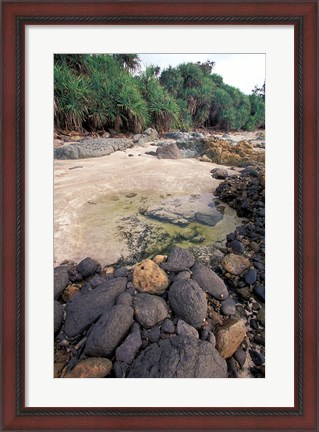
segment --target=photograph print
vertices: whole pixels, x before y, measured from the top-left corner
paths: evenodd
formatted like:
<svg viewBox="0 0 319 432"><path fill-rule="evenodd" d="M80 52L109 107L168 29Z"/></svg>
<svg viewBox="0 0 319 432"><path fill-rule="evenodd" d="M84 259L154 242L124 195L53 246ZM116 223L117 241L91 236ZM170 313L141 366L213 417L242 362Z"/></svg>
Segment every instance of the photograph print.
<svg viewBox="0 0 319 432"><path fill-rule="evenodd" d="M264 378L266 373L265 342L265 79L265 54L133 54L54 54L54 378Z"/></svg>

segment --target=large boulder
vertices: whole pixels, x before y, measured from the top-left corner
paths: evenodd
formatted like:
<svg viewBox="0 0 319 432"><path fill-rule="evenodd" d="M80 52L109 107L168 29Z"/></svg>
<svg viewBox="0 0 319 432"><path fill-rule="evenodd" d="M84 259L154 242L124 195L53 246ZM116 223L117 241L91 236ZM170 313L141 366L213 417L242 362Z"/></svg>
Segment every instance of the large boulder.
<svg viewBox="0 0 319 432"><path fill-rule="evenodd" d="M69 282L68 267L66 266L59 266L54 269L54 299L58 299L68 284Z"/></svg>
<svg viewBox="0 0 319 432"><path fill-rule="evenodd" d="M152 260L147 259L135 266L133 273L133 283L135 288L140 292L144 292L148 293L162 295L167 289L169 284L169 280L167 274Z"/></svg>
<svg viewBox="0 0 319 432"><path fill-rule="evenodd" d="M124 305L115 305L112 309L103 313L103 314L93 327L88 337L84 353L88 356L99 357L111 357L116 348L125 337L133 323L133 310L131 307Z"/></svg>
<svg viewBox="0 0 319 432"><path fill-rule="evenodd" d="M170 286L168 299L171 307L177 316L196 328L200 328L207 314L207 302L205 294L200 286L193 280L177 280Z"/></svg>
<svg viewBox="0 0 319 432"><path fill-rule="evenodd" d="M194 265L195 261L193 254L188 250L174 246L168 256L167 261L160 265L165 270L169 271L178 272L189 269Z"/></svg>
<svg viewBox="0 0 319 432"><path fill-rule="evenodd" d="M127 278L115 278L107 281L103 284L93 290L82 295L78 295L67 304L66 311L66 318L64 326L64 332L69 337L73 337L79 334L95 321L106 310L110 310L115 303L118 296L126 290Z"/></svg>
<svg viewBox="0 0 319 432"><path fill-rule="evenodd" d="M226 286L222 279L212 270L204 265L200 263L196 263L192 268L192 277L204 291L206 291L218 300L224 300L229 296L228 291Z"/></svg>
<svg viewBox="0 0 319 432"><path fill-rule="evenodd" d="M175 336L168 339L160 340L159 343L153 343L141 352L134 361L128 374L128 378L227 378L227 366L225 361L218 353L211 343L207 342L201 341L194 337L182 336Z"/></svg>
<svg viewBox="0 0 319 432"><path fill-rule="evenodd" d="M136 320L146 329L148 329L154 326L164 320L168 315L169 309L165 300L160 297L145 293L135 295L133 302L133 306Z"/></svg>
<svg viewBox="0 0 319 432"><path fill-rule="evenodd" d="M158 159L179 159L182 157L181 153L179 149L175 143L173 143L166 146L160 147L156 151Z"/></svg>

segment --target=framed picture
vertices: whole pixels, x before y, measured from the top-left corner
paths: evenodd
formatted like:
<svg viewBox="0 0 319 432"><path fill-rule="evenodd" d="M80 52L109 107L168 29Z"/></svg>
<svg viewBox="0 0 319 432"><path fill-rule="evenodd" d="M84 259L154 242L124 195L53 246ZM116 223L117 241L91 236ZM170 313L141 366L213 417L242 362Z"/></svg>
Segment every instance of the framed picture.
<svg viewBox="0 0 319 432"><path fill-rule="evenodd" d="M282 2L129 2L125 3L107 2L20 2L3 1L2 182L2 388L3 430L58 430L175 430L254 430L317 430L317 312L316 308L317 256L316 233L317 211L317 2L286 1ZM266 250L266 262L256 258L259 280L268 288L257 289L245 272L249 265L239 272L250 287L248 301L252 292L262 299L259 303L252 299L248 315L254 318L262 303L264 314L262 350L249 353L256 366L251 366L255 378L230 379L231 357L239 347L220 361L225 370L218 378L196 372L180 379L149 379L150 375L139 375L131 365L127 377L140 379L119 380L120 372L116 372L107 379L76 380L53 378L53 308L54 262L61 265L65 249L71 256L75 245L55 236L53 215L57 208L66 210L59 220L59 227L68 225L67 215L72 207L72 194L59 203L58 188L68 187L63 181L66 170L80 171L76 181L81 181L81 162L62 160L66 152L77 148L75 134L70 134L72 143L66 143L67 129L90 130L93 121L96 127L89 138L115 136L131 122L133 140L143 140L143 126L155 125L131 114L101 121L99 115L82 116L79 124L75 115L58 117L59 103L54 71L69 67L67 55L80 56L79 66L85 54L93 72L98 70L92 58L107 62L121 62L124 54L136 53L147 62L159 61L160 57L180 71L173 61L183 57L204 74L210 74L217 58L241 56L248 65L248 58L261 56L265 64L265 86L254 89L257 100L265 99L266 150L243 146L265 155L266 179L263 195L266 205L259 204L258 216L267 224L258 225L259 243L248 247ZM247 107L246 118L239 123L240 104L234 109L232 118L217 115L217 105L210 100L205 122L207 140L230 139L225 130L261 127L264 123ZM215 75L212 86L232 102L237 96L243 105L250 99ZM230 284L238 281L224 260L231 255L238 261L233 238L228 237L220 270ZM85 274L80 265L68 269L68 279L74 270L80 273L80 290L88 276L88 291L92 288L91 276L108 279L109 263L103 270ZM188 102L183 119L194 127L196 114L194 94L188 91ZM64 321L65 334L70 338L57 340L62 345L71 343L68 352L80 351L71 340L87 329L88 323L73 334ZM96 202L92 191L102 186L92 180L86 201L88 214L95 214ZM175 152L185 154L185 148L166 142L162 149L156 137L156 152L150 151L146 158L159 157L166 144L173 145ZM169 254L168 261L159 263L173 281L184 268L173 269ZM177 327L180 318L179 299L174 303L173 293L168 301L176 316L169 324ZM128 74L116 64L115 69L126 80L142 81L141 75ZM156 116L158 129L164 129L175 117ZM146 67L145 76L157 82L160 69ZM68 377L73 367L62 364L55 377ZM118 175L123 162L141 156L132 150L132 154L124 153L118 165ZM89 358L98 351L88 348L93 330L83 338ZM214 159L197 154L197 164L214 163ZM191 190L199 171L192 171L186 159L191 175L188 186ZM197 212L197 222L207 226L207 215ZM117 277L123 279L129 275L120 266ZM184 254L183 263L194 275L193 262L187 266ZM251 332L260 325L250 318ZM206 333L200 339L213 346ZM261 180L260 171L248 174ZM101 313L90 319L90 325L100 318ZM57 298L63 306L70 298L61 300L60 292ZM181 101L177 111L182 117L183 105ZM90 73L78 71L78 79ZM89 249L89 239L83 245ZM197 110L198 120L203 113ZM169 197L163 206L169 206Z"/></svg>

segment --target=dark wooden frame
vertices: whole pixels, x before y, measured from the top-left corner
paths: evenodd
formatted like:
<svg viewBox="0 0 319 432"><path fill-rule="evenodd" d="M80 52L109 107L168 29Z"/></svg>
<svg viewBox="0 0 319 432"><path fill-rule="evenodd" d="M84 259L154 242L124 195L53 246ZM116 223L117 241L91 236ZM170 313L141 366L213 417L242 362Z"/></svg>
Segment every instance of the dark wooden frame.
<svg viewBox="0 0 319 432"><path fill-rule="evenodd" d="M316 124L317 104L317 0L270 2L226 2L220 3L210 0L197 3L185 0L182 6L180 1L159 3L151 2L76 2L3 2L2 103L3 116L2 139L2 299L2 338L3 342L2 365L2 426L4 430L43 430L94 429L117 430L139 429L182 430L241 430L317 430L316 404L317 400L317 366L316 337L317 333L316 288L317 275L316 230L317 176L317 128ZM158 25L171 23L178 24L294 24L295 30L295 258L295 404L294 408L145 408L26 408L24 402L24 172L24 27L28 24L127 24L145 23Z"/></svg>

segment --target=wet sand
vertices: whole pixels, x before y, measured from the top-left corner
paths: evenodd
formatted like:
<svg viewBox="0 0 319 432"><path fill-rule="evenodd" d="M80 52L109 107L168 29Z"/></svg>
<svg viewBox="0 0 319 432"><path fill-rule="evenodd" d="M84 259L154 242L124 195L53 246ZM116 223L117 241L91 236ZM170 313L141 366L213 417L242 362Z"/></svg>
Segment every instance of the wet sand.
<svg viewBox="0 0 319 432"><path fill-rule="evenodd" d="M108 156L97 158L74 160L55 160L54 211L54 240L55 266L67 259L77 262L87 256L93 257L104 265L111 264L117 260L125 250L125 245L116 233L116 224L121 212L117 207L115 214L103 214L97 223L88 223L84 225L84 221L89 221L90 215L94 214L93 208L101 200L105 201L105 197L124 196L132 192L137 194L172 195L213 193L220 181L211 178L210 172L213 167L221 166L212 163L202 162L195 159L161 160L144 153L157 148L150 145L146 147L138 147L116 152ZM232 221L231 216L225 219L227 223ZM123 213L130 211L128 207ZM224 231L219 229L222 235Z"/></svg>

